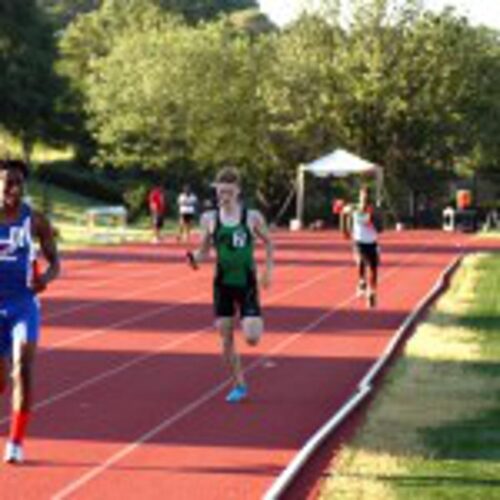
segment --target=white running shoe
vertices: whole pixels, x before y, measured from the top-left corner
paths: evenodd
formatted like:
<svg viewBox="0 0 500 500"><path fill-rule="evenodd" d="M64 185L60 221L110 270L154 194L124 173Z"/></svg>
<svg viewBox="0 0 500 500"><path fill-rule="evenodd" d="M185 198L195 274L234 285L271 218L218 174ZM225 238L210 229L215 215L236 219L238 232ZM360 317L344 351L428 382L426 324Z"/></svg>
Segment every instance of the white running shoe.
<svg viewBox="0 0 500 500"><path fill-rule="evenodd" d="M24 459L24 455L22 445L9 441L6 445L5 449L4 458L4 463L14 464L18 464L23 463Z"/></svg>
<svg viewBox="0 0 500 500"><path fill-rule="evenodd" d="M362 297L366 294L367 286L366 282L362 280L361 279L358 283L356 290L356 295L358 298Z"/></svg>

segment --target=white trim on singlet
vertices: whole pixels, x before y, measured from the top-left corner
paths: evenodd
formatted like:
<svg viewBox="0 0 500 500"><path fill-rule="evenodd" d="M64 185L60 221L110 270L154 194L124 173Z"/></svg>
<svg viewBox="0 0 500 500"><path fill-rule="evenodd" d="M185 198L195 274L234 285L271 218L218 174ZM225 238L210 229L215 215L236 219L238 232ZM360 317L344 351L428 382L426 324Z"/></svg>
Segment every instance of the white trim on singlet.
<svg viewBox="0 0 500 500"><path fill-rule="evenodd" d="M352 236L354 241L358 243L367 244L372 244L377 242L378 235L376 230L371 220L372 216L369 212L363 212L357 209L352 212Z"/></svg>
<svg viewBox="0 0 500 500"><path fill-rule="evenodd" d="M194 215L196 212L196 207L198 203L198 199L194 193L190 193L188 196L186 193L181 193L178 198L179 213L182 215Z"/></svg>
<svg viewBox="0 0 500 500"><path fill-rule="evenodd" d="M200 224L203 230L208 232L212 236L215 231L217 223L217 210L210 210L203 213L201 219ZM260 212L257 210L247 209L247 215L246 224L253 236L256 236L256 228L263 224L263 218ZM221 224L225 227L237 227L241 222L241 211L237 217L224 217L223 213L219 209L219 219Z"/></svg>

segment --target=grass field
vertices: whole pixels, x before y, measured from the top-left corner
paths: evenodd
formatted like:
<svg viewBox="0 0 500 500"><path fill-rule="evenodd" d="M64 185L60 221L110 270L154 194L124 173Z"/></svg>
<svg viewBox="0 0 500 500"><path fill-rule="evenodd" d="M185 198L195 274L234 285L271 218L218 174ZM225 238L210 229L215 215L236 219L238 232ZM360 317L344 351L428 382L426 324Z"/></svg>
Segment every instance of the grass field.
<svg viewBox="0 0 500 500"><path fill-rule="evenodd" d="M440 301L407 345L404 354L392 369L370 409L366 422L354 440L341 451L330 476L323 486L321 499L385 499L477 499L481 500L500 499L500 257L496 255L468 257L453 281L451 289Z"/></svg>
<svg viewBox="0 0 500 500"><path fill-rule="evenodd" d="M73 148L69 146L57 148L41 143L35 143L32 154L32 161L35 163L41 163L73 159L74 153ZM22 157L22 147L21 142L10 134L0 126L0 156L5 157Z"/></svg>
<svg viewBox="0 0 500 500"><path fill-rule="evenodd" d="M85 214L86 210L93 207L105 205L102 201L81 196L73 192L67 191L52 185L45 185L30 179L28 186L28 196L35 207L48 215L59 233L61 246L68 248L117 242L125 241L147 241L152 237L148 227L147 217L129 226L123 231L117 228L109 227L98 227L90 232L87 226ZM171 220L166 226L166 232L173 231L174 224Z"/></svg>

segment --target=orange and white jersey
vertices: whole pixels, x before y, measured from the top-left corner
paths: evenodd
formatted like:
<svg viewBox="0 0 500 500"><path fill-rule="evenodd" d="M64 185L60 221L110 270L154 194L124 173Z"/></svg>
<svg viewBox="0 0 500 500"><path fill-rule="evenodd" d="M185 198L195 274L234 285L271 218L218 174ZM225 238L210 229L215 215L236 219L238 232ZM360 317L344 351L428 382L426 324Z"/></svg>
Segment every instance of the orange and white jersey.
<svg viewBox="0 0 500 500"><path fill-rule="evenodd" d="M377 242L378 234L373 222L373 209L369 206L365 211L357 207L352 213L352 234L353 240L359 243L371 244Z"/></svg>

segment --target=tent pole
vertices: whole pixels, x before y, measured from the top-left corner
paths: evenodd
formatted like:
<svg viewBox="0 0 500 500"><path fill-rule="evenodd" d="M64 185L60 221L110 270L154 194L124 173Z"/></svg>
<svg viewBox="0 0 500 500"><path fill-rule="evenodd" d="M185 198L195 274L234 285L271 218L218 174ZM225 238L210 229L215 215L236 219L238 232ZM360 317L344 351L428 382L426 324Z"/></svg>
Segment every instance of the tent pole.
<svg viewBox="0 0 500 500"><path fill-rule="evenodd" d="M383 195L384 173L382 168L377 166L376 173L376 205L381 208Z"/></svg>
<svg viewBox="0 0 500 500"><path fill-rule="evenodd" d="M298 169L297 176L297 195L296 214L296 218L301 229L303 227L304 205L305 178L305 172L303 166L304 165L300 165Z"/></svg>

